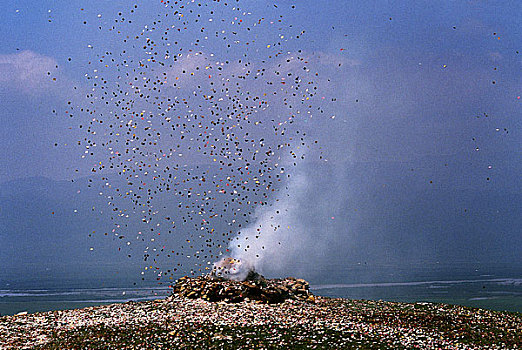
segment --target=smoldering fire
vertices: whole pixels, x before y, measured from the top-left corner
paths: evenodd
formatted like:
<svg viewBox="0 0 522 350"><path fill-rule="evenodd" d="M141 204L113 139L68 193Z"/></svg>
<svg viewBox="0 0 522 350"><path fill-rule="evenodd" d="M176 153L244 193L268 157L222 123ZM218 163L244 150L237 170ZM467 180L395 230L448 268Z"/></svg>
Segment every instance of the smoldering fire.
<svg viewBox="0 0 522 350"><path fill-rule="evenodd" d="M210 274L213 278L220 279L232 280L237 281L244 281L256 275L255 269L252 264L245 260L236 259L231 257L226 257L215 263L214 262L213 268Z"/></svg>

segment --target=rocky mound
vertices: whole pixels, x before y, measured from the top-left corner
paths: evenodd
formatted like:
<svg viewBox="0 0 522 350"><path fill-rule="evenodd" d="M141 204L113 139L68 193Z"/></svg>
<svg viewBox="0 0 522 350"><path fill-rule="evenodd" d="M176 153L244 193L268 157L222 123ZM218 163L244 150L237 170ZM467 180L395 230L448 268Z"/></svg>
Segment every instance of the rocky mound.
<svg viewBox="0 0 522 350"><path fill-rule="evenodd" d="M284 279L266 279L257 274L246 281L236 281L221 279L217 279L210 276L202 276L194 278L186 277L180 278L172 288L173 294L182 297L193 299L201 299L212 302L217 302L222 301L230 303L235 303L245 301L250 301L271 304L283 302L288 299L304 301L315 303L315 298L309 290L309 283L302 279L298 279L291 277Z"/></svg>

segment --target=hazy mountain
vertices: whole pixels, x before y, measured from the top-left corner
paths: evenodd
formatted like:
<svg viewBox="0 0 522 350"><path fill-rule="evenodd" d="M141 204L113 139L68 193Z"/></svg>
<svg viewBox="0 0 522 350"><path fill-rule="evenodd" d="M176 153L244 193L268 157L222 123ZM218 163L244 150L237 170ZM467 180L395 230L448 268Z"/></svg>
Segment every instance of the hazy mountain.
<svg viewBox="0 0 522 350"><path fill-rule="evenodd" d="M266 272L270 275L299 273L312 280L345 281L351 278L348 272L351 267L363 264L375 269L383 266L400 268L441 263L446 266L477 263L493 263L520 264L522 206L519 193L500 188L449 185L449 180L430 180L429 176L408 174L419 172L418 164L392 163L357 163L350 165L313 164L301 170L308 181L292 214L306 229L301 232L291 232L291 260L280 266L277 258ZM0 258L2 262L1 278L37 279L79 281L98 279L140 281L140 273L146 265L173 267L181 261L178 273L187 273L199 263L216 260L208 254L218 252L217 241L225 246L239 228L255 223L254 212L260 205L232 202L227 194L215 194L214 212L221 215L211 219L212 234L198 231L198 215L179 207L179 203L194 205L196 200L174 193L183 186L176 186L157 195L153 203L158 212L154 217L139 211L128 198L106 198L116 193L115 188L124 189L129 186L123 178L113 175L110 181L113 187L108 189L101 177L86 178L72 181L56 181L39 177L21 179L0 184ZM233 208L243 207L245 215L235 216ZM160 222L161 236L149 228ZM278 186L283 194L293 183ZM208 249L194 258L199 246ZM161 227L172 222L176 223L168 227L171 233ZM259 194L251 193L249 199L259 198ZM212 185L208 182L203 185L210 190ZM211 174L218 170L205 168ZM267 202L273 201L275 197L268 197Z"/></svg>

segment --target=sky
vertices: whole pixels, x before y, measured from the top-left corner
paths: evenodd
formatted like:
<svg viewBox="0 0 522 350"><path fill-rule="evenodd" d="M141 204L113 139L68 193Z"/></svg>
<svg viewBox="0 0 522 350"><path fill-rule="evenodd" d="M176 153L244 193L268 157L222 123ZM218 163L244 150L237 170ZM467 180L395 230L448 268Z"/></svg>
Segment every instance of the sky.
<svg viewBox="0 0 522 350"><path fill-rule="evenodd" d="M12 263L5 270L25 271L33 264L66 273L65 260L79 269L95 263L109 271L136 269L137 279L153 270L155 278L176 277L174 271L202 273L219 257L233 253L255 261L256 268L269 275L300 273L318 279L335 266L408 266L422 264L520 264L520 163L521 4L516 1L370 1L363 6L356 1L183 1L70 1L5 1L0 4L2 40L0 46L0 152L1 258ZM224 184L235 189L230 194L222 189Z"/></svg>

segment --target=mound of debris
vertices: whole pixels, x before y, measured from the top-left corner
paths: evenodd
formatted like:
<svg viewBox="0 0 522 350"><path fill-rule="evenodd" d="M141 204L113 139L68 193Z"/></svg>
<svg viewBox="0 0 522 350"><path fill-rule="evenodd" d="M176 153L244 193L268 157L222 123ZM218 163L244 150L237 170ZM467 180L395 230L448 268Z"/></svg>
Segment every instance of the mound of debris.
<svg viewBox="0 0 522 350"><path fill-rule="evenodd" d="M217 302L222 301L230 303L235 303L245 301L249 301L268 304L281 303L288 299L304 301L314 303L315 299L309 290L309 283L302 279L298 279L291 277L284 279L267 279L254 272L249 274L248 278L244 281L237 281L209 276L202 276L194 278L188 277L181 277L172 287L174 295L194 299L200 298L212 302Z"/></svg>

